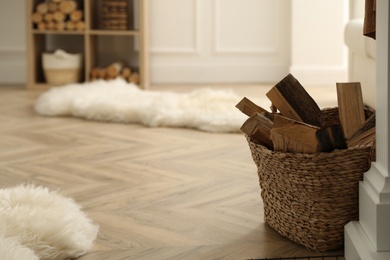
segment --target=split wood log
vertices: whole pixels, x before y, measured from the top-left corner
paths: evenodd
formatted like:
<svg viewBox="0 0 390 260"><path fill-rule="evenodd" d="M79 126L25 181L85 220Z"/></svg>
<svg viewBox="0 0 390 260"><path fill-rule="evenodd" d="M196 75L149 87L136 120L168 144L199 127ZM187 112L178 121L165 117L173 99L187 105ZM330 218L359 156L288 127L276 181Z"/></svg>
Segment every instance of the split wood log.
<svg viewBox="0 0 390 260"><path fill-rule="evenodd" d="M320 128L316 126L311 125L279 115L275 115L273 123L273 127L270 132L270 137L273 143L274 149L275 151L279 151L297 153L318 153L320 150L319 142L318 142L316 134Z"/></svg>
<svg viewBox="0 0 390 260"><path fill-rule="evenodd" d="M339 124L335 124L333 125L327 126L317 131L316 135L319 143L321 153L322 152L330 152L336 149L347 149L347 144L343 133L342 126Z"/></svg>
<svg viewBox="0 0 390 260"><path fill-rule="evenodd" d="M59 3L59 10L62 10L60 11L66 14L70 14L73 11L77 9L77 2L72 0L64 0Z"/></svg>
<svg viewBox="0 0 390 260"><path fill-rule="evenodd" d="M273 143L270 137L270 132L273 126L273 122L268 118L261 113L256 112L247 119L241 127L240 130L244 133L250 137L253 142L263 145L268 148L268 149L273 150Z"/></svg>
<svg viewBox="0 0 390 260"><path fill-rule="evenodd" d="M348 83L336 83L337 89L338 106L340 121L342 125L345 137L348 139L365 123L365 116L363 100L361 86L359 82L352 82Z"/></svg>
<svg viewBox="0 0 390 260"><path fill-rule="evenodd" d="M36 24L40 22L42 22L43 18L42 19L42 14L41 14L37 12L36 12L32 14L32 22Z"/></svg>
<svg viewBox="0 0 390 260"><path fill-rule="evenodd" d="M271 101L274 106L280 111L282 115L292 119L316 126L322 126L322 113L319 107L310 95L306 91L300 83L294 78L292 74L289 74L272 88L266 95Z"/></svg>
<svg viewBox="0 0 390 260"><path fill-rule="evenodd" d="M353 147L357 146L364 145L372 146L376 138L375 134L376 134L375 128L376 130L375 121L376 117L373 113L365 122L363 126L358 130L347 140L348 146L349 147Z"/></svg>
<svg viewBox="0 0 390 260"><path fill-rule="evenodd" d="M63 22L56 22L55 24L55 28L57 31L61 31L65 30L65 23Z"/></svg>
<svg viewBox="0 0 390 260"><path fill-rule="evenodd" d="M250 117L251 116L256 113L262 113L266 112L269 113L268 111L261 107L257 105L246 97L244 97L240 102L236 104L236 108L238 108L241 112Z"/></svg>
<svg viewBox="0 0 390 260"><path fill-rule="evenodd" d="M41 14L44 14L48 12L49 8L47 3L39 3L36 7L36 11Z"/></svg>

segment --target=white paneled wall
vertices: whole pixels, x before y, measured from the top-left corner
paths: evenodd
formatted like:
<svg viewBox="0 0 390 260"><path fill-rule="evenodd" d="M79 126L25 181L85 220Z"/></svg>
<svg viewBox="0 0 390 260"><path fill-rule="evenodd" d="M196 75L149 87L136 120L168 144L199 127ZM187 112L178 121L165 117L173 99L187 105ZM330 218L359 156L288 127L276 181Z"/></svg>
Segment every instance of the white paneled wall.
<svg viewBox="0 0 390 260"><path fill-rule="evenodd" d="M290 61L290 6L289 1L277 0L152 0L151 23L153 25L151 39L152 60L151 64L152 82L159 83L209 83L242 82L267 82L276 80L288 72Z"/></svg>
<svg viewBox="0 0 390 260"><path fill-rule="evenodd" d="M25 49L25 0L20 0L10 1L0 0L0 83L13 83L17 84L24 83L26 79L26 75L25 70L26 66Z"/></svg>
<svg viewBox="0 0 390 260"><path fill-rule="evenodd" d="M346 52L343 41L343 31L348 12L348 0L294 0L290 1L282 0L150 0L151 71L152 83L195 83L272 82L278 80L290 71L305 83L320 85L346 78L347 65ZM10 1L0 0L0 83L25 83L25 0Z"/></svg>

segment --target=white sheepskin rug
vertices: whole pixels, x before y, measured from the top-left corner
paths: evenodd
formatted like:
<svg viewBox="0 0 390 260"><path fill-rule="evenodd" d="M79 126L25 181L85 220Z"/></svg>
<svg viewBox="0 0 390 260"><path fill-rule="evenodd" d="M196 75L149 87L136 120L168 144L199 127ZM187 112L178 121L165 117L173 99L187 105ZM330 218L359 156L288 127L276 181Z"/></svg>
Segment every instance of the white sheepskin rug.
<svg viewBox="0 0 390 260"><path fill-rule="evenodd" d="M0 259L9 260L64 259L73 258L85 254L91 247L97 236L98 228L82 211L79 205L69 198L63 196L55 191L50 191L46 188L29 185L23 185L10 188L0 189Z"/></svg>
<svg viewBox="0 0 390 260"><path fill-rule="evenodd" d="M203 88L187 93L142 90L134 84L128 83L118 78L111 81L100 80L81 84L74 84L53 88L44 93L36 100L35 111L41 115L52 116L73 116L91 120L96 120L108 122L129 123L137 123L152 127L164 126L169 127L184 127L213 132L238 132L241 126L247 117L240 112L235 106L242 98L231 90L217 90L209 88Z"/></svg>

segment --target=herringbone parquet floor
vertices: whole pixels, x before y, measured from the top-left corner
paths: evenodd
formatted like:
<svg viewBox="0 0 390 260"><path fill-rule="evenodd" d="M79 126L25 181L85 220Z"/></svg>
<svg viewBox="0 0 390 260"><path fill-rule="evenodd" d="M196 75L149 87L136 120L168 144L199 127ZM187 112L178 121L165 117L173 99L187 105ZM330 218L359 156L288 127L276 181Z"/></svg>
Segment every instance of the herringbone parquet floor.
<svg viewBox="0 0 390 260"><path fill-rule="evenodd" d="M22 87L2 86L0 90L0 184L1 188L24 183L33 183L60 190L64 194L72 197L83 206L86 212L100 227L100 232L92 250L78 259L82 260L157 259L246 259L255 258L318 255L280 236L263 222L263 211L255 165L252 160L244 136L240 134L212 134L189 129L157 128L147 128L137 125L113 124L87 121L73 118L45 118L34 113L32 105L39 92L26 91ZM258 90L260 94L265 93L257 85L250 88L240 88L239 92Z"/></svg>

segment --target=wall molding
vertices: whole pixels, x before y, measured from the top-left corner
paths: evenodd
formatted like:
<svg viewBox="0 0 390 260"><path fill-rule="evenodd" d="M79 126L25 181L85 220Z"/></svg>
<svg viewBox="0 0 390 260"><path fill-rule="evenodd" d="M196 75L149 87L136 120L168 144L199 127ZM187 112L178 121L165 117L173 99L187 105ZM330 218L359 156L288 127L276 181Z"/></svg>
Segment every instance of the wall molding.
<svg viewBox="0 0 390 260"><path fill-rule="evenodd" d="M26 84L26 51L24 46L0 46L0 84Z"/></svg>

